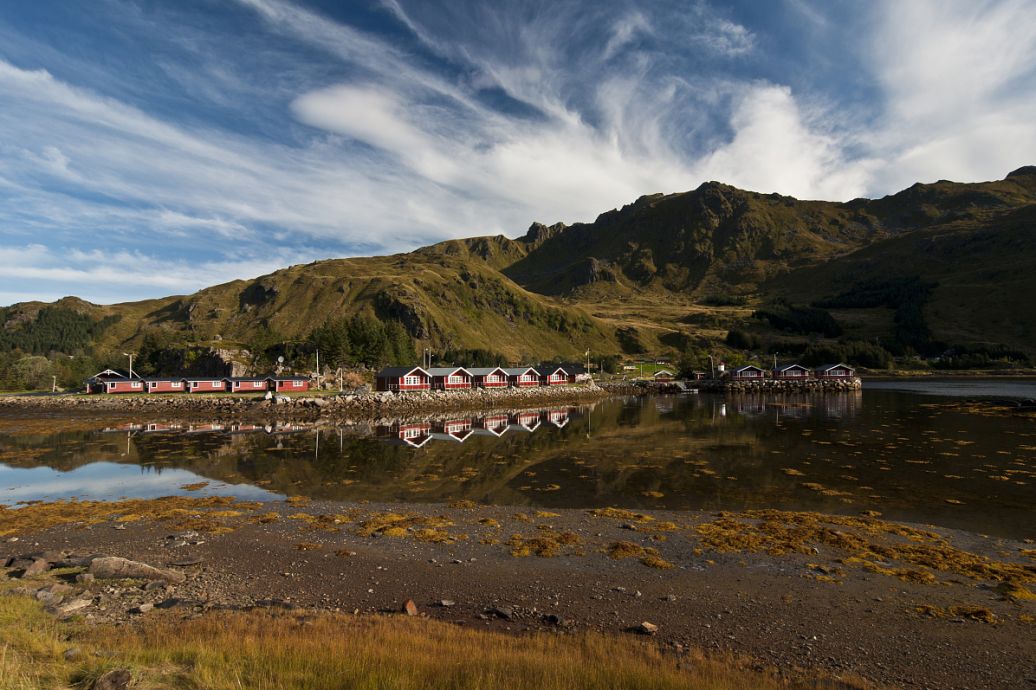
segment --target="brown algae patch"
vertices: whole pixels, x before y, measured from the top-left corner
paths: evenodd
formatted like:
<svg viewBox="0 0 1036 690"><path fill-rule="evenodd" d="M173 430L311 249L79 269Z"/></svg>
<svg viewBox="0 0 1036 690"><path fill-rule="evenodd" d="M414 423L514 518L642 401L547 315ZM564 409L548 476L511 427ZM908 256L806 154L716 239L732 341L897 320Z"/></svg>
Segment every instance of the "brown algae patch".
<svg viewBox="0 0 1036 690"><path fill-rule="evenodd" d="M914 612L928 617L937 618L957 617L993 625L997 624L999 621L994 612L985 607L973 605L956 605L945 608L929 604L922 604L914 607Z"/></svg>
<svg viewBox="0 0 1036 690"><path fill-rule="evenodd" d="M611 543L604 551L609 557L615 560L621 560L629 558L636 558L645 566L661 569L670 569L674 567L672 563L666 561L656 549L640 545L630 541L623 540Z"/></svg>
<svg viewBox="0 0 1036 690"><path fill-rule="evenodd" d="M577 534L568 530L558 531L550 529L545 529L535 536L527 536L514 533L506 543L513 557L526 557L534 555L547 558L559 556L566 548L570 549L582 545L582 538Z"/></svg>
<svg viewBox="0 0 1036 690"><path fill-rule="evenodd" d="M357 536L368 537L380 536L396 538L409 537L428 543L452 543L458 540L467 539L467 535L452 535L444 529L455 525L447 516L424 516L412 513L403 514L391 512L371 514L361 522L356 532Z"/></svg>
<svg viewBox="0 0 1036 690"><path fill-rule="evenodd" d="M813 554L820 545L848 553L842 563L861 564L870 571L914 582L935 582L933 575L917 568L925 568L975 579L1023 583L1036 581L1036 566L998 561L954 547L946 539L935 533L868 517L855 517L771 510L756 510L738 514L722 513L715 519L695 527L703 548L719 552L764 552L774 556L796 553ZM890 562L898 562L914 568L882 565Z"/></svg>
<svg viewBox="0 0 1036 690"><path fill-rule="evenodd" d="M213 533L225 533L233 530L223 520L239 517L244 510L256 510L260 504L238 502L232 497L202 497L171 496L154 499L134 499L110 502L72 500L30 504L15 509L0 505L0 537L22 534L65 525L83 527L113 521L125 524L131 522L169 522L176 529L191 529Z"/></svg>
<svg viewBox="0 0 1036 690"><path fill-rule="evenodd" d="M654 517L632 511L631 510L608 507L589 511L590 515L597 517L634 521L634 522L643 523L654 521Z"/></svg>

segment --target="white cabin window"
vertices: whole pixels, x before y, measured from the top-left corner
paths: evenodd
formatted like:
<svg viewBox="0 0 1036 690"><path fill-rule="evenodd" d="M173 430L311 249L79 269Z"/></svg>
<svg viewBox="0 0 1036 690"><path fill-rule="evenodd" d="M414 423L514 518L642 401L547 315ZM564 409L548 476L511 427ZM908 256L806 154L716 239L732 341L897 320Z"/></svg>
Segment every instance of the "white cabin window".
<svg viewBox="0 0 1036 690"><path fill-rule="evenodd" d="M421 384L421 377L419 376L409 375L404 377L403 381L404 385L410 386L419 385Z"/></svg>
<svg viewBox="0 0 1036 690"><path fill-rule="evenodd" d="M172 382L171 384L171 388L173 388L177 389L182 387L182 382Z"/></svg>
<svg viewBox="0 0 1036 690"><path fill-rule="evenodd" d="M293 384L293 386L297 388L302 387L302 381L294 381Z"/></svg>
<svg viewBox="0 0 1036 690"><path fill-rule="evenodd" d="M135 389L137 389L141 388L142 384L139 382L131 382L131 387Z"/></svg>

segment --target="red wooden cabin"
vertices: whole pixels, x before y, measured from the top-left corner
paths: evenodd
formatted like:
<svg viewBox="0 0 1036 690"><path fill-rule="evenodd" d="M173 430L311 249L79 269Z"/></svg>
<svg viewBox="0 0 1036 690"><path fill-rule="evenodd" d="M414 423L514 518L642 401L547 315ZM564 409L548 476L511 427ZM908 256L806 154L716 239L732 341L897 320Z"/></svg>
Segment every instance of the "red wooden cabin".
<svg viewBox="0 0 1036 690"><path fill-rule="evenodd" d="M842 363L819 366L815 371L817 378L822 379L832 379L841 380L854 378L856 374L855 370L851 367Z"/></svg>
<svg viewBox="0 0 1036 690"><path fill-rule="evenodd" d="M506 387L508 384L508 378L507 373L503 368L497 367L488 367L486 368L472 368L468 370L472 377L473 387L488 388L493 388Z"/></svg>
<svg viewBox="0 0 1036 690"><path fill-rule="evenodd" d="M472 376L470 372L462 367L447 367L443 368L431 368L426 371L431 376L431 386L433 390L447 390L468 389L472 388Z"/></svg>
<svg viewBox="0 0 1036 690"><path fill-rule="evenodd" d="M130 379L106 379L101 383L104 393L112 394L133 393L140 393L145 392L144 382L139 379Z"/></svg>
<svg viewBox="0 0 1036 690"><path fill-rule="evenodd" d="M303 392L309 390L309 379L304 377L292 376L286 377L269 377L266 379L269 385L269 389L276 392Z"/></svg>
<svg viewBox="0 0 1036 690"><path fill-rule="evenodd" d="M539 379L540 385L549 386L569 384L569 373L562 367L558 366L549 369L545 368L538 370L541 372Z"/></svg>
<svg viewBox="0 0 1036 690"><path fill-rule="evenodd" d="M224 379L227 385L227 390L234 393L263 392L269 390L269 380L264 378L254 378L230 377Z"/></svg>
<svg viewBox="0 0 1036 690"><path fill-rule="evenodd" d="M386 367L377 373L375 380L375 388L379 391L389 391L400 392L430 390L431 386L431 375L421 367Z"/></svg>
<svg viewBox="0 0 1036 690"><path fill-rule="evenodd" d="M739 380L762 380L766 373L760 368L753 365L747 365L734 370L732 373L732 378Z"/></svg>
<svg viewBox="0 0 1036 690"><path fill-rule="evenodd" d="M773 379L784 380L803 380L809 378L811 372L805 367L798 364L790 364L773 369Z"/></svg>
<svg viewBox="0 0 1036 690"><path fill-rule="evenodd" d="M505 369L508 379L509 385L513 387L521 387L538 386L540 375L538 371L531 367L525 367L523 368L511 368Z"/></svg>
<svg viewBox="0 0 1036 690"><path fill-rule="evenodd" d="M184 380L189 393L201 393L224 392L227 390L227 385L223 378L188 378Z"/></svg>
<svg viewBox="0 0 1036 690"><path fill-rule="evenodd" d="M144 381L146 393L181 393L185 391L185 382L183 378L147 378L142 381Z"/></svg>

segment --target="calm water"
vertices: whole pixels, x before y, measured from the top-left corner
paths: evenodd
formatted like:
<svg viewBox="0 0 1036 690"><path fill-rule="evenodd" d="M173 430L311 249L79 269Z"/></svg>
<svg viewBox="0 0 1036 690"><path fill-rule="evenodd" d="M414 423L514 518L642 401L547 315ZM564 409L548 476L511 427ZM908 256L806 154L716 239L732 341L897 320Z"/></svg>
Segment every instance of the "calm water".
<svg viewBox="0 0 1036 690"><path fill-rule="evenodd" d="M179 425L148 420L107 429L63 430L57 426L7 420L0 432L0 503L41 499L147 497L183 493L186 485L208 482L196 495L216 494L258 499L298 494L330 499L435 502L464 498L501 505L555 507L602 507L731 510L768 507L853 514L872 509L891 519L928 523L1017 538L1036 537L1036 422L1020 417L971 414L944 408L960 390L947 391L941 382L881 382L856 393L809 397L768 398L701 396L613 399L591 406L547 409L436 422L418 421L360 432L332 427L227 425ZM987 382L966 396L1036 397L1036 382Z"/></svg>

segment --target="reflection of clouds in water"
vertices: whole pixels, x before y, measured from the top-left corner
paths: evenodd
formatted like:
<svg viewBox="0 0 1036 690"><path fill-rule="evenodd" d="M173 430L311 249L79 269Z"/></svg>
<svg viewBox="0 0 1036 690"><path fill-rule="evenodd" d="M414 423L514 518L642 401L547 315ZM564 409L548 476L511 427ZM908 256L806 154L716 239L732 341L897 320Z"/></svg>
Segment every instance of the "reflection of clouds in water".
<svg viewBox="0 0 1036 690"><path fill-rule="evenodd" d="M205 477L184 470L164 468L161 472L142 471L140 466L98 461L67 472L63 472L44 467L28 468L15 468L0 464L0 503L45 499L50 500L77 497L93 500L113 500L123 498L149 498L188 493L179 488L185 484L207 481ZM220 482L215 482L190 495L226 495L248 500L277 500L280 495L260 488L246 485L230 485Z"/></svg>

